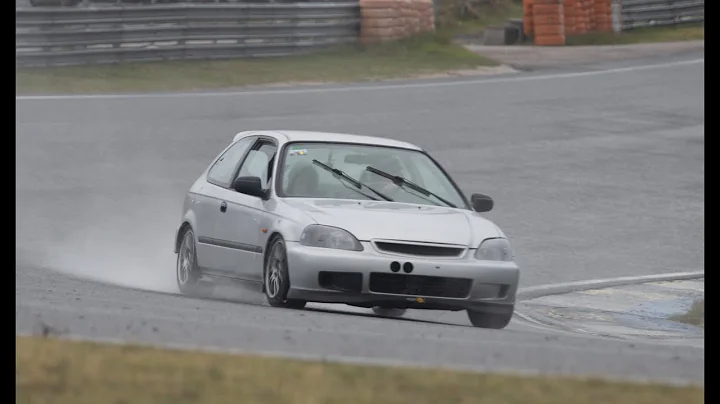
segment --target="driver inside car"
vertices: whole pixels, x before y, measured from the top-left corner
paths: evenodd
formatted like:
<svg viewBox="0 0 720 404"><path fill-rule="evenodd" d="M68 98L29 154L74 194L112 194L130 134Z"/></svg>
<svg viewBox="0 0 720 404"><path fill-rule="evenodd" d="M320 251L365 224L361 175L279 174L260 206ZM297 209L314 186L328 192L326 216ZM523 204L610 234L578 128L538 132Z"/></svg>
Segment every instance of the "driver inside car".
<svg viewBox="0 0 720 404"><path fill-rule="evenodd" d="M319 184L319 177L315 168L309 164L297 164L291 171L288 176L287 192L288 196L301 197L312 197L316 196L316 191Z"/></svg>
<svg viewBox="0 0 720 404"><path fill-rule="evenodd" d="M395 194L399 191L399 187L390 180L384 177L368 171L364 171L360 181L368 185L383 194L393 199ZM393 156L386 156L371 166L394 176L401 176L403 168L398 160Z"/></svg>

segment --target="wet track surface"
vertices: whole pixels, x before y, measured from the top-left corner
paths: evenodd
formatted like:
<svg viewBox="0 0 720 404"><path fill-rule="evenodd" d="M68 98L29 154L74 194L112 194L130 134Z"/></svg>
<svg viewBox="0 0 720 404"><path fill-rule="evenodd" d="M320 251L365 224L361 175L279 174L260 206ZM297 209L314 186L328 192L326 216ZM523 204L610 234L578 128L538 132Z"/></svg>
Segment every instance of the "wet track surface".
<svg viewBox="0 0 720 404"><path fill-rule="evenodd" d="M698 300L705 299L704 279L690 279L665 282L651 282L640 284L612 287L545 296L535 299L524 300L516 305L516 315L528 321L578 333L635 341L653 341L664 344L705 347L704 328L672 320L679 314L687 313Z"/></svg>
<svg viewBox="0 0 720 404"><path fill-rule="evenodd" d="M513 243L522 269L522 286L621 276L699 270L704 268L704 63L594 75L548 77L532 80L472 80L464 85L330 91L257 92L234 96L40 100L17 100L17 212L16 323L19 333L30 332L41 322L87 337L352 358L392 360L422 364L645 378L666 378L703 381L705 351L697 348L660 346L561 334L517 322L502 332L470 328L464 313L411 313L409 317L427 321L395 320L317 310L291 311L265 307L259 294L241 288L230 293L237 301L204 301L175 295L173 235L185 190L210 160L241 130L269 128L322 130L386 136L419 144L436 156L466 191L490 194L497 206L488 217L502 227ZM121 287L68 277L54 271L92 277ZM668 63L679 58L662 58L643 63ZM698 54L682 56L686 59L703 58Z"/></svg>

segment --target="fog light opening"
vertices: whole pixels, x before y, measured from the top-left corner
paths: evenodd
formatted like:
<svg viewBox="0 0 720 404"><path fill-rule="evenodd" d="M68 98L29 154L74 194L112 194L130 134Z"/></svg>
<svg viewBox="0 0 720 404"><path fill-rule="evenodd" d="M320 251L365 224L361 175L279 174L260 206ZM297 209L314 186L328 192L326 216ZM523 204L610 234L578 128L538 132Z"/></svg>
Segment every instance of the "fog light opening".
<svg viewBox="0 0 720 404"><path fill-rule="evenodd" d="M400 270L401 266L401 265L399 262L395 261L390 264L390 268L392 272L397 272Z"/></svg>

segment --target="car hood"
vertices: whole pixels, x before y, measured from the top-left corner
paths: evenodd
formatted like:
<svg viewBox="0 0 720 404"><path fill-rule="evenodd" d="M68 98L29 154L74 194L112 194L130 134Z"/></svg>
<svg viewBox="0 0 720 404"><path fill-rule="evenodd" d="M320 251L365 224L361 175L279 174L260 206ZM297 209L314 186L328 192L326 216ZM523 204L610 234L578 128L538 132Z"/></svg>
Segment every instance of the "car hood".
<svg viewBox="0 0 720 404"><path fill-rule="evenodd" d="M368 241L372 239L385 239L455 244L464 245L474 248L485 238L504 237L501 231L490 221L481 217L477 212L446 207L378 201L357 201L326 199L291 199L286 201L289 205L306 213L319 224L341 228L350 232L361 241Z"/></svg>

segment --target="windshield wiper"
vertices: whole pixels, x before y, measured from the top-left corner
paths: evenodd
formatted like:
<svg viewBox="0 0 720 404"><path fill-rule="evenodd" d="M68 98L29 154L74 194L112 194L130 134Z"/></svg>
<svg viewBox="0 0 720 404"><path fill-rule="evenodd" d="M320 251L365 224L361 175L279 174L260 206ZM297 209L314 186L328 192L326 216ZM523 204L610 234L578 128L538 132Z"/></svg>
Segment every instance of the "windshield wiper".
<svg viewBox="0 0 720 404"><path fill-rule="evenodd" d="M357 180L340 170L332 167L323 163L316 159L312 159L312 163L319 166L327 171L332 173L336 176L344 179L354 185L357 189L359 193L373 200L378 200L378 199L359 191L363 187L365 187L382 198L387 201L394 201L385 195L365 184Z"/></svg>
<svg viewBox="0 0 720 404"><path fill-rule="evenodd" d="M366 170L377 175L384 177L392 181L395 185L407 187L425 196L433 196L447 205L456 209L456 205L452 203L432 192L418 185L411 182L403 177L390 174L375 168L371 166L367 166Z"/></svg>

